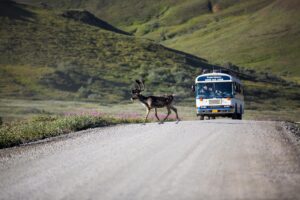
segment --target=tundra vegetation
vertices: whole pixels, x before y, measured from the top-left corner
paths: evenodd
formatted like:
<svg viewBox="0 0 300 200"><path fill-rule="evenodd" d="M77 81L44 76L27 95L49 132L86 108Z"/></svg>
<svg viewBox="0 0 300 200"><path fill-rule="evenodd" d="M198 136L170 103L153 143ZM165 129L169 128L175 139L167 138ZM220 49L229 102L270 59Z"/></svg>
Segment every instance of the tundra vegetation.
<svg viewBox="0 0 300 200"><path fill-rule="evenodd" d="M4 125L0 127L0 148L4 148L22 144L55 136L94 127L99 127L118 124L123 123L139 123L142 121L138 119L118 118L113 118L100 116L90 115L74 115L72 116L43 116L35 117L31 119L20 122L15 122Z"/></svg>

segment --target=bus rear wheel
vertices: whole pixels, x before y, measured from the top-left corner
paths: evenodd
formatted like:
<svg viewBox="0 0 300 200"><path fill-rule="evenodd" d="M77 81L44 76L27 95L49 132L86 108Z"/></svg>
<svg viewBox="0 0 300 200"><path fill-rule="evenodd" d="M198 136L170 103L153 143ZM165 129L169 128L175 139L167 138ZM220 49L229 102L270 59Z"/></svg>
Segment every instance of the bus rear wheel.
<svg viewBox="0 0 300 200"><path fill-rule="evenodd" d="M242 114L238 114L237 117L238 120L242 120Z"/></svg>
<svg viewBox="0 0 300 200"><path fill-rule="evenodd" d="M238 118L237 114L238 115L236 112L233 114L232 115L232 119L234 119L234 120Z"/></svg>
<svg viewBox="0 0 300 200"><path fill-rule="evenodd" d="M239 120L242 120L242 114L238 113L234 113L232 116L232 119L237 120L235 119Z"/></svg>

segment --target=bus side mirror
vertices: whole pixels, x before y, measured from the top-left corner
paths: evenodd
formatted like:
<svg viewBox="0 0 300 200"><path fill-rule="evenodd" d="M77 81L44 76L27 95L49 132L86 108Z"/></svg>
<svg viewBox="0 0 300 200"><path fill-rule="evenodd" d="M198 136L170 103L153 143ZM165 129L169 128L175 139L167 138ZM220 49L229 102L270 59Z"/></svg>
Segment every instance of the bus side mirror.
<svg viewBox="0 0 300 200"><path fill-rule="evenodd" d="M191 87L193 92L195 92L195 85L191 85L193 86Z"/></svg>

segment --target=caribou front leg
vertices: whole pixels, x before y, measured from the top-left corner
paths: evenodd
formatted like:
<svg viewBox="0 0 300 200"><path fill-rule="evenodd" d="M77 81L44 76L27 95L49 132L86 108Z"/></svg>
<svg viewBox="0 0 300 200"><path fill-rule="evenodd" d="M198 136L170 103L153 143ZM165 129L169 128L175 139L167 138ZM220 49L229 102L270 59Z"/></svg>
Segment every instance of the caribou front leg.
<svg viewBox="0 0 300 200"><path fill-rule="evenodd" d="M177 123L181 120L180 119L178 116L177 109L173 106L169 107L175 112L177 121L176 123Z"/></svg>
<svg viewBox="0 0 300 200"><path fill-rule="evenodd" d="M155 108L155 115L157 119L159 122L158 124L162 124L163 122L162 120L161 122L157 114L157 108Z"/></svg>
<svg viewBox="0 0 300 200"><path fill-rule="evenodd" d="M144 123L145 124L147 120L148 116L150 112L150 110L151 109L147 108L147 112Z"/></svg>

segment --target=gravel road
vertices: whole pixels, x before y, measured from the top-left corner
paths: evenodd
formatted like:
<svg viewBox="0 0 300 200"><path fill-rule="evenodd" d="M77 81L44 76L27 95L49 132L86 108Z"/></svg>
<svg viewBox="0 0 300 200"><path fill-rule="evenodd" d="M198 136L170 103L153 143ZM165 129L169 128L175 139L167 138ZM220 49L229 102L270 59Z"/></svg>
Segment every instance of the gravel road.
<svg viewBox="0 0 300 200"><path fill-rule="evenodd" d="M26 199L30 200L39 199L118 199L122 200L147 199L167 200L212 199L300 199L300 159L299 148L294 143L294 137L281 130L279 122L268 122L221 120L212 120L210 121L184 121L177 124L170 122L161 125L154 123L143 125L135 124L93 129L72 134L54 139L47 142L33 144L15 148L0 150L0 199Z"/></svg>

